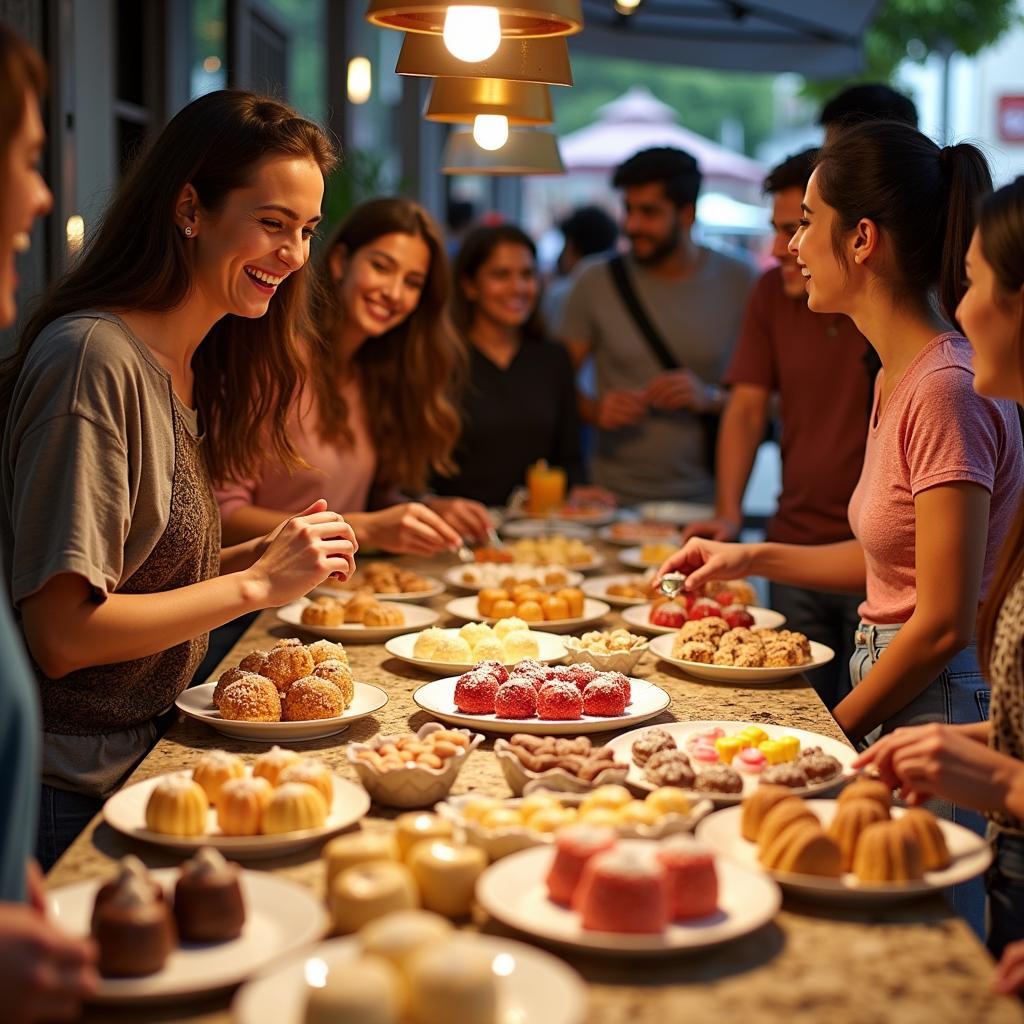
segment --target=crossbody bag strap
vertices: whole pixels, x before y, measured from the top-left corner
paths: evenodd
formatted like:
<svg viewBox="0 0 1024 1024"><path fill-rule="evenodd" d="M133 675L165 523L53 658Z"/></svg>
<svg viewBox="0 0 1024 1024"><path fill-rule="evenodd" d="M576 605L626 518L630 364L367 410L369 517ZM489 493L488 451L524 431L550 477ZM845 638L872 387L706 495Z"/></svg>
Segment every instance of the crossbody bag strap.
<svg viewBox="0 0 1024 1024"><path fill-rule="evenodd" d="M612 279L623 303L649 348L664 369L669 370L680 368L680 364L671 353L660 334L647 315L641 304L630 279L623 258L617 254L608 264Z"/></svg>

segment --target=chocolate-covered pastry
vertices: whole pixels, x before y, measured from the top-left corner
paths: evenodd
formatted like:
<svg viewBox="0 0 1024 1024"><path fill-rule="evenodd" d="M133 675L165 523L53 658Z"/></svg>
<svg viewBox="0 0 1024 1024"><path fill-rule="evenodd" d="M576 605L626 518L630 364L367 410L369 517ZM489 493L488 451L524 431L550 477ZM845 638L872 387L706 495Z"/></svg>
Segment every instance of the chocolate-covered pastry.
<svg viewBox="0 0 1024 1024"><path fill-rule="evenodd" d="M683 751L674 748L660 750L651 755L644 766L644 775L651 782L658 786L676 786L682 788L693 788L696 776L687 756Z"/></svg>
<svg viewBox="0 0 1024 1024"><path fill-rule="evenodd" d="M150 880L129 874L110 891L94 912L92 933L99 947L99 970L105 977L140 977L160 971L176 944L174 924L169 907L164 899L155 897Z"/></svg>
<svg viewBox="0 0 1024 1024"><path fill-rule="evenodd" d="M245 919L245 911L236 866L227 862L216 849L205 847L182 866L182 873L175 889L174 912L181 941L200 942L221 942L236 938L241 932Z"/></svg>

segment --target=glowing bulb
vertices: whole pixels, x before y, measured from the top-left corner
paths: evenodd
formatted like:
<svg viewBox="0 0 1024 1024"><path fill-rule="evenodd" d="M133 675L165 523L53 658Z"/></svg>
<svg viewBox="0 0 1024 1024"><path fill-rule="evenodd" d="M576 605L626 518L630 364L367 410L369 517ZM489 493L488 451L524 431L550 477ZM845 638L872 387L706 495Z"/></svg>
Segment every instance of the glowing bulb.
<svg viewBox="0 0 1024 1024"><path fill-rule="evenodd" d="M350 102L357 105L365 103L370 99L372 88L372 69L371 62L365 57L359 56L351 59L348 64L347 73L347 95Z"/></svg>
<svg viewBox="0 0 1024 1024"><path fill-rule="evenodd" d="M503 115L476 115L473 126L473 139L483 150L494 151L501 149L508 140L509 132L508 118Z"/></svg>
<svg viewBox="0 0 1024 1024"><path fill-rule="evenodd" d="M484 61L495 53L501 41L501 28L498 10L492 7L476 6L454 6L448 8L445 19L443 37L446 48L457 59L470 63Z"/></svg>

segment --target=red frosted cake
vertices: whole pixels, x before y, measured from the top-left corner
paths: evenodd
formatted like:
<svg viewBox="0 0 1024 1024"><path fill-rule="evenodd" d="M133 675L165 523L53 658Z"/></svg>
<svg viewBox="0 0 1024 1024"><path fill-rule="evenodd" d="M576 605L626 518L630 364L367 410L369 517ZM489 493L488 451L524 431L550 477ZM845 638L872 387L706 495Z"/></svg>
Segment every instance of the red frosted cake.
<svg viewBox="0 0 1024 1024"><path fill-rule="evenodd" d="M610 828L579 824L560 829L555 838L555 855L546 879L549 896L553 901L567 906L571 904L573 895L588 859L611 848L616 844L616 832Z"/></svg>
<svg viewBox="0 0 1024 1024"><path fill-rule="evenodd" d="M662 843L656 855L658 863L664 868L668 884L670 904L670 915L674 921L704 917L712 914L718 909L718 881L713 855L703 844L689 836L678 835Z"/></svg>
<svg viewBox="0 0 1024 1024"><path fill-rule="evenodd" d="M670 921L670 899L666 873L661 864L644 852L626 849L616 849L600 853L587 861L573 900L573 907L580 913L583 929L621 933L661 933Z"/></svg>

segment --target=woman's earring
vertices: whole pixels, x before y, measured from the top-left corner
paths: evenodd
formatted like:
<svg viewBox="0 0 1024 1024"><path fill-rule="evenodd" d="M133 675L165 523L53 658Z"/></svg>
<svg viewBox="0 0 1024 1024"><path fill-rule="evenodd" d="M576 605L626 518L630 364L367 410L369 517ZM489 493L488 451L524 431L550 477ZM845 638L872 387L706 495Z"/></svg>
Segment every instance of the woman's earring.
<svg viewBox="0 0 1024 1024"><path fill-rule="evenodd" d="M184 232L186 236L190 238L193 233L193 228L190 226L186 226Z"/></svg>

